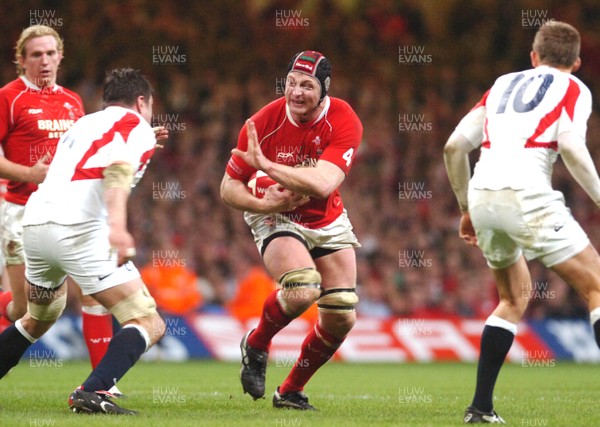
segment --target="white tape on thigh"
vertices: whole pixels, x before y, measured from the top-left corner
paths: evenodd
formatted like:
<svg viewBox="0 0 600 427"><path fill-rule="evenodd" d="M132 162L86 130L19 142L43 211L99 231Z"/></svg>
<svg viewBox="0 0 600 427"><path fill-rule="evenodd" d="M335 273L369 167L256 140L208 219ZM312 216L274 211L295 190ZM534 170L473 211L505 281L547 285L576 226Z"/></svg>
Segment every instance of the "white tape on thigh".
<svg viewBox="0 0 600 427"><path fill-rule="evenodd" d="M110 311L121 324L133 319L141 318L151 316L157 314L156 303L152 296L149 293L145 286L119 302L109 309Z"/></svg>
<svg viewBox="0 0 600 427"><path fill-rule="evenodd" d="M303 287L313 287L320 288L321 282L322 281L320 273L315 269L311 267L306 267L308 268L295 269L282 274L278 280L283 289L293 289Z"/></svg>
<svg viewBox="0 0 600 427"><path fill-rule="evenodd" d="M51 321L55 321L59 318L63 311L66 306L67 298L67 293L63 291L62 295L47 305L38 304L33 302L28 302L28 311L31 317L36 320L41 321L47 322Z"/></svg>
<svg viewBox="0 0 600 427"><path fill-rule="evenodd" d="M329 313L349 313L355 311L355 306L359 301L359 299L354 288L332 288L323 292L322 296L318 299L317 303L319 311Z"/></svg>
<svg viewBox="0 0 600 427"><path fill-rule="evenodd" d="M289 306L286 300L290 298L295 299L301 298L297 292L308 293L306 290L311 288L315 290L306 295L307 299L312 298L311 304L320 296L321 282L321 274L314 268L308 267L289 271L281 275L277 282L278 282L282 289L277 293L277 298L285 314L293 318L302 313L295 313L293 309Z"/></svg>

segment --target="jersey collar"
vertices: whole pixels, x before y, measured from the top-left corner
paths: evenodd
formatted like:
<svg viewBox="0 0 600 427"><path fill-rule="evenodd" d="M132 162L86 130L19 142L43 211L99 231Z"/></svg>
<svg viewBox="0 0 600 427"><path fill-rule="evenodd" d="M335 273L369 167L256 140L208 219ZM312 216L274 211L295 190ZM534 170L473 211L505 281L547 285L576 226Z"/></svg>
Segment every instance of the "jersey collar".
<svg viewBox="0 0 600 427"><path fill-rule="evenodd" d="M36 85L30 81L24 76L19 76L19 78L23 81L27 88L38 91L42 91L42 88ZM50 89L54 92L59 90L60 86L56 84Z"/></svg>
<svg viewBox="0 0 600 427"><path fill-rule="evenodd" d="M323 100L324 106L323 110L319 116L313 121L306 124L314 124L320 121L327 113L330 106L330 100L329 96L326 96ZM295 122L291 115L287 101L285 105L286 109L286 115L287 117L294 126L299 127L305 125L307 125L303 123L299 124Z"/></svg>

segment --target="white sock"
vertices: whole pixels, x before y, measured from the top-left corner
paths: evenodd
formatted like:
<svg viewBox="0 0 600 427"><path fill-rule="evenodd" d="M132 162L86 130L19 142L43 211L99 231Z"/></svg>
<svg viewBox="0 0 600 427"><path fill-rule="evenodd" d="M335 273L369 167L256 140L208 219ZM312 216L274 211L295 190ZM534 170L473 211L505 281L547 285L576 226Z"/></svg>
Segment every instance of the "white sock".
<svg viewBox="0 0 600 427"><path fill-rule="evenodd" d="M21 323L21 319L18 319L14 324L17 330L29 341L33 344L38 340L34 338L25 330Z"/></svg>
<svg viewBox="0 0 600 427"><path fill-rule="evenodd" d="M600 307L598 307L590 311L590 320L592 327L600 318Z"/></svg>
<svg viewBox="0 0 600 427"><path fill-rule="evenodd" d="M517 334L517 325L513 323L494 315L490 315L484 324L491 326L498 327L507 330L515 335Z"/></svg>

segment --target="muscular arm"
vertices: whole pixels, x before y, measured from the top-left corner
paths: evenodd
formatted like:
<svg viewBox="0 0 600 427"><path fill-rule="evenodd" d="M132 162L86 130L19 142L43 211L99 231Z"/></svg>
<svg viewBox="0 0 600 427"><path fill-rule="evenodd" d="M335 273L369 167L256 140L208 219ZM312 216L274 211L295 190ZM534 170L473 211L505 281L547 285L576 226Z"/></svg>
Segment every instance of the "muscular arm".
<svg viewBox="0 0 600 427"><path fill-rule="evenodd" d="M224 202L236 209L257 213L263 213L262 200L252 195L245 187L246 187L242 181L231 178L226 172L221 182L220 191L221 197Z"/></svg>
<svg viewBox="0 0 600 427"><path fill-rule="evenodd" d="M585 140L581 137L572 132L566 132L559 135L558 142L560 153L567 168L571 174L578 183L596 204L600 208L600 179L590 154L585 144Z"/></svg>
<svg viewBox="0 0 600 427"><path fill-rule="evenodd" d="M0 156L0 177L13 181L24 182L29 182L38 184L44 181L46 175L49 167L46 163L47 159L46 156L40 159L37 163L30 167L18 164L7 159L3 156Z"/></svg>
<svg viewBox="0 0 600 427"><path fill-rule="evenodd" d="M274 180L281 184L284 188L300 194L321 199L325 199L341 184L345 177L344 173L339 167L332 163L327 161L318 161L316 167L304 168L297 168L276 163L266 158L263 154L259 144L255 126L253 122L249 120L247 123L248 143L248 148L245 152L235 148L232 153L240 157L248 164L263 171Z"/></svg>
<svg viewBox="0 0 600 427"><path fill-rule="evenodd" d="M470 168L468 154L474 148L467 138L457 131L454 131L445 145L444 150L444 160L448 176L453 190L460 207L462 213L468 212L468 203L467 196L470 177Z"/></svg>
<svg viewBox="0 0 600 427"><path fill-rule="evenodd" d="M281 186L275 185L268 188L263 198L258 198L254 196L247 190L246 185L242 181L232 178L225 172L220 189L221 197L224 202L236 209L256 213L268 213L285 212L293 210L297 207L307 203L309 199L300 194L287 190L282 190Z"/></svg>
<svg viewBox="0 0 600 427"><path fill-rule="evenodd" d="M458 131L454 131L448 140L444 148L444 159L449 179L459 205L462 214L459 227L459 237L468 244L473 246L477 246L477 238L476 233L471 221L468 209L468 186L470 178L470 169L468 153L474 149L469 140Z"/></svg>
<svg viewBox="0 0 600 427"><path fill-rule="evenodd" d="M105 168L103 181L104 189L104 198L108 213L109 233L109 240L112 248L116 250L118 255L118 265L121 265L135 256L135 244L133 238L127 229L127 202L129 197L133 171L130 165L122 163L115 163Z"/></svg>
<svg viewBox="0 0 600 427"><path fill-rule="evenodd" d="M325 199L343 182L345 175L343 171L337 166L330 162L318 160L316 167L306 168L295 168L275 163L268 160L262 170L270 176L274 180L278 182L284 187L295 192L320 199Z"/></svg>
<svg viewBox="0 0 600 427"><path fill-rule="evenodd" d="M127 231L127 204L129 193L125 190L121 188L108 188L104 190L104 197L107 208L109 218L108 221L111 230L115 230L120 232Z"/></svg>

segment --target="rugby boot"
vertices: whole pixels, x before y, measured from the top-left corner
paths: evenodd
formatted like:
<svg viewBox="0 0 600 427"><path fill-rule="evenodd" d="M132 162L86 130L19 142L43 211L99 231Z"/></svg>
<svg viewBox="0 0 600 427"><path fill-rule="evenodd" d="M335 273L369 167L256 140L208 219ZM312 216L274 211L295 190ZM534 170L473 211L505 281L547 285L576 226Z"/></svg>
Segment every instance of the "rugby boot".
<svg viewBox="0 0 600 427"><path fill-rule="evenodd" d="M123 408L111 401L110 398L116 397L110 393L105 391L92 392L88 392L78 387L71 395L68 400L69 408L76 413L93 414L97 413L101 414L124 415L136 415L138 412L124 408Z"/></svg>
<svg viewBox="0 0 600 427"><path fill-rule="evenodd" d="M488 423L505 424L505 421L494 411L488 412L484 412L477 409L473 407L468 407L465 412L464 419L464 423Z"/></svg>
<svg viewBox="0 0 600 427"><path fill-rule="evenodd" d="M280 393L278 386L273 397L273 406L277 408L284 408L300 410L309 410L314 411L318 410L313 406L308 403L308 398L302 391L294 392Z"/></svg>
<svg viewBox="0 0 600 427"><path fill-rule="evenodd" d="M265 380L268 356L268 352L256 349L248 345L247 340L249 336L254 330L254 328L244 336L240 344L241 353L242 357L241 362L240 378L244 392L249 394L256 400L265 396Z"/></svg>

